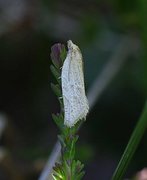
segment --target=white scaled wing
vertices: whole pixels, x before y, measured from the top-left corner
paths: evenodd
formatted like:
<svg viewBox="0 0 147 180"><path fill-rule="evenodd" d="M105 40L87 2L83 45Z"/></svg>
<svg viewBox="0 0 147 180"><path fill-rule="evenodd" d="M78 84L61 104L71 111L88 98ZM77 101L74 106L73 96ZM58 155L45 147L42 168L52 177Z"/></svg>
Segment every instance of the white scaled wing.
<svg viewBox="0 0 147 180"><path fill-rule="evenodd" d="M89 108L88 102L85 93L85 88L84 83L83 68L82 55L79 48L75 44L74 45L70 39L68 42L68 51L67 56L64 62L62 69L61 79L62 83L62 91L64 107L64 124L69 127L71 127L76 124L75 123L81 119L85 119L88 112Z"/></svg>

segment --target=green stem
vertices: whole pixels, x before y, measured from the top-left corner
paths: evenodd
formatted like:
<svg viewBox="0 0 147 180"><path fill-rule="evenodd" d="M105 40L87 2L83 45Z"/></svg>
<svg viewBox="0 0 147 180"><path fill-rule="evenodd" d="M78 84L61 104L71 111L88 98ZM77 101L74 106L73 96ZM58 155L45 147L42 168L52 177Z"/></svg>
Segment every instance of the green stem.
<svg viewBox="0 0 147 180"><path fill-rule="evenodd" d="M146 104L139 120L134 130L130 139L126 148L118 165L112 177L112 180L122 180L123 177L132 158L139 144L139 143L147 128L147 102Z"/></svg>
<svg viewBox="0 0 147 180"><path fill-rule="evenodd" d="M74 175L73 175L72 171L72 167L73 161L75 157L75 144L77 140L77 138L74 131L74 128L66 128L66 134L64 131L63 135L64 134L63 138L64 144L62 147L62 159L64 167L66 179L71 180L72 180Z"/></svg>

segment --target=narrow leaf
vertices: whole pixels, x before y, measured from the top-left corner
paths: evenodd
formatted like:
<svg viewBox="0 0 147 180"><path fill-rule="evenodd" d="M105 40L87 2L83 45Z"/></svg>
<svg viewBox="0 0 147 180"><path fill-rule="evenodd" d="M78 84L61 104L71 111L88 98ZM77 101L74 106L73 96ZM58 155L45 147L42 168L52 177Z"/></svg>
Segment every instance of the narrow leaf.
<svg viewBox="0 0 147 180"><path fill-rule="evenodd" d="M60 88L58 84L54 85L56 84L51 83L51 87L56 96L61 97L61 92Z"/></svg>
<svg viewBox="0 0 147 180"><path fill-rule="evenodd" d="M61 80L60 82L60 72L52 65L51 64L50 69L51 71L54 76L59 84L60 84Z"/></svg>
<svg viewBox="0 0 147 180"><path fill-rule="evenodd" d="M145 132L147 128L147 102L145 106L145 107L137 124L134 130L130 139L126 148L118 165L113 175L112 180L122 180L125 173L129 164L130 163L133 156L141 140L141 139Z"/></svg>

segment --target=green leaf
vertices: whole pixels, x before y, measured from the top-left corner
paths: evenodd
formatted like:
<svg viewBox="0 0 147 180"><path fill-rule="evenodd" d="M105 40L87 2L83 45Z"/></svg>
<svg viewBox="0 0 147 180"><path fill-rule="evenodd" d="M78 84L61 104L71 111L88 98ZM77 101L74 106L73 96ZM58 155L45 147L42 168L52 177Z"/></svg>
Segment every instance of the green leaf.
<svg viewBox="0 0 147 180"><path fill-rule="evenodd" d="M51 64L50 69L51 71L54 76L59 84L60 84L61 80L60 79L60 72L56 69L58 68L56 68L52 65Z"/></svg>
<svg viewBox="0 0 147 180"><path fill-rule="evenodd" d="M61 116L58 116L54 114L52 114L52 117L54 121L60 130L61 131L62 131L64 124L63 125L63 120Z"/></svg>
<svg viewBox="0 0 147 180"><path fill-rule="evenodd" d="M61 178L58 174L54 174L52 175L54 179L55 180L63 180L63 178Z"/></svg>
<svg viewBox="0 0 147 180"><path fill-rule="evenodd" d="M77 159L76 166L76 170L78 174L84 167L84 165L78 160Z"/></svg>
<svg viewBox="0 0 147 180"><path fill-rule="evenodd" d="M52 83L51 82L51 87L56 96L61 97L62 96L60 87L57 83L56 85Z"/></svg>
<svg viewBox="0 0 147 180"><path fill-rule="evenodd" d="M62 135L58 135L58 138L60 142L62 147L65 148L66 146L65 141L64 143L64 139Z"/></svg>
<svg viewBox="0 0 147 180"><path fill-rule="evenodd" d="M125 173L129 164L130 163L133 156L141 140L141 139L145 132L147 128L147 102L146 104L139 120L133 132L126 148L118 165L113 175L112 180L122 180Z"/></svg>
<svg viewBox="0 0 147 180"><path fill-rule="evenodd" d="M81 180L83 177L85 173L83 170L82 172L77 175L76 180Z"/></svg>

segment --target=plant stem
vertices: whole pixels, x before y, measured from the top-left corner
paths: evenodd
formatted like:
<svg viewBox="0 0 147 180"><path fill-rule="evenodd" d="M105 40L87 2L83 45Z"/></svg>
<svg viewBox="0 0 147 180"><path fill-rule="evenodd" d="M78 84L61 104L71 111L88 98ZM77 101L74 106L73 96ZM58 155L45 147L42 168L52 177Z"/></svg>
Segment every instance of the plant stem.
<svg viewBox="0 0 147 180"><path fill-rule="evenodd" d="M122 180L123 177L132 158L138 146L140 141L141 141L141 139L145 132L147 127L147 104L146 102L144 109L138 122L134 130L130 139L126 148L118 165L112 177L112 180Z"/></svg>
<svg viewBox="0 0 147 180"><path fill-rule="evenodd" d="M66 178L70 180L71 180L73 176L72 173L72 165L75 155L75 134L73 134L72 129L68 128L66 136L64 136L64 142L65 146L62 146L62 160L65 168Z"/></svg>
<svg viewBox="0 0 147 180"><path fill-rule="evenodd" d="M80 123L75 126L71 128L66 127L65 126L63 131L59 137L59 139L61 143L62 149L61 147L62 162L64 174L65 179L72 180L80 180L81 178L80 179L79 174L82 178L83 174L83 170L82 172L83 166L80 162L75 160L75 146L78 139L78 136L76 134Z"/></svg>

